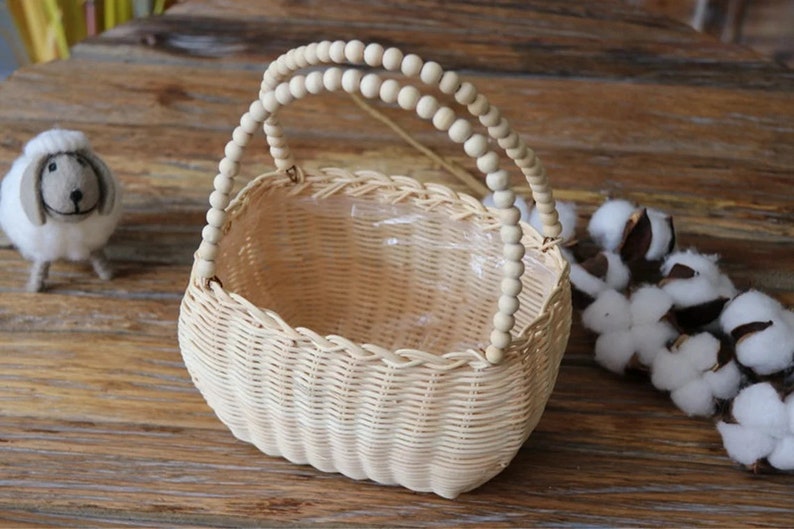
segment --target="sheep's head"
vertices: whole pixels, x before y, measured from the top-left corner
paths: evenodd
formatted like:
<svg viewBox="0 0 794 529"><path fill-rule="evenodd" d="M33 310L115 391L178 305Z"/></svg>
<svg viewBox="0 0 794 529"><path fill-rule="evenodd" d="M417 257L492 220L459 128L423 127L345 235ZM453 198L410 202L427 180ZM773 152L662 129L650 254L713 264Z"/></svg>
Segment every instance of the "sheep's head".
<svg viewBox="0 0 794 529"><path fill-rule="evenodd" d="M115 190L108 168L99 158L87 151L75 151L59 153L43 156L29 165L26 170L21 183L21 199L24 211L34 225L43 225L48 217L61 222L79 222L96 211L106 216L114 207Z"/></svg>

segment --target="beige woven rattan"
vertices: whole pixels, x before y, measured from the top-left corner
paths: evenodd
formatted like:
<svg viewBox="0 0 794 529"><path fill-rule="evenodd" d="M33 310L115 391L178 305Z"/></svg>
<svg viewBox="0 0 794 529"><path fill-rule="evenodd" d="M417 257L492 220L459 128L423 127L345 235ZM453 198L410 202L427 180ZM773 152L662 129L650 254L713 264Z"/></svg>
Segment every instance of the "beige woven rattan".
<svg viewBox="0 0 794 529"><path fill-rule="evenodd" d="M221 161L205 229L179 316L179 340L186 367L210 406L238 438L252 443L264 452L322 470L452 497L483 484L506 467L537 424L553 387L569 333L571 314L568 268L556 244L560 227L542 164L496 109L473 86L437 65L377 44L325 41L293 50L272 63L265 74L259 98L242 117ZM340 89L398 105L433 123L474 158L494 195L498 210L487 209L476 199L442 186L375 172L334 169L305 173L295 162L276 118L279 108L306 96ZM543 217L545 238L520 221L507 175L485 136L475 133L470 122L419 89L355 69L328 68L296 76L299 69L330 63L364 64L417 77L466 106L524 173ZM244 147L263 123L278 171L255 178L232 202L230 196Z"/></svg>

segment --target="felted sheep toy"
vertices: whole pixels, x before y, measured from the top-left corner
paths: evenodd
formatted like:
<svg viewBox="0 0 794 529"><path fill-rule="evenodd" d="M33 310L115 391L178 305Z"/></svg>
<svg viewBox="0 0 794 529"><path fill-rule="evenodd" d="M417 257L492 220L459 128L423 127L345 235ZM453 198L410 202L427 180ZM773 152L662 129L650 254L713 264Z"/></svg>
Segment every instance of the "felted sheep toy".
<svg viewBox="0 0 794 529"><path fill-rule="evenodd" d="M119 183L105 164L93 151L87 138L81 131L53 129L41 133L27 143L22 154L14 163L0 185L0 226L25 259L33 262L27 288L30 292L42 291L51 263L58 260L89 261L100 279L107 280L113 276L103 248L117 225L121 212L121 191Z"/></svg>

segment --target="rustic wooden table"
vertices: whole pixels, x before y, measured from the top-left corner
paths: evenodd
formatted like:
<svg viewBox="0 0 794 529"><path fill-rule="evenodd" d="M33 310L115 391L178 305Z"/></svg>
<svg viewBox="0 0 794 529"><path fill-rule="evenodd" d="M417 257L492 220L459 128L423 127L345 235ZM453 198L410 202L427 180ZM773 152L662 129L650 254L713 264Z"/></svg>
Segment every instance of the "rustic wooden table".
<svg viewBox="0 0 794 529"><path fill-rule="evenodd" d="M728 460L711 420L687 418L641 377L617 378L598 368L592 360L593 339L575 322L556 388L541 423L509 468L490 483L455 500L349 480L271 458L234 439L205 404L185 371L175 337L178 307L201 230L209 188L228 136L257 90L266 63L289 47L325 38L373 40L401 47L465 72L499 106L546 162L559 198L580 202L581 222L606 196L620 196L673 213L682 245L722 254L725 268L739 286L762 289L794 306L794 73L738 47L725 46L682 25L614 1L445 2L195 0L177 5L164 17L133 22L78 46L69 60L23 68L0 86L0 171L5 172L28 138L54 125L83 129L126 186L125 213L108 249L119 276L108 284L97 280L83 265L55 264L47 294L23 294L29 265L2 238L0 290L0 526L360 526L555 526L791 526L794 519L794 475L753 476ZM362 113L346 97L309 100L284 114L296 154L310 166L370 167L460 185ZM439 153L465 165L455 146L409 115L386 110L387 114ZM253 148L244 169L250 176L271 166L265 148Z"/></svg>

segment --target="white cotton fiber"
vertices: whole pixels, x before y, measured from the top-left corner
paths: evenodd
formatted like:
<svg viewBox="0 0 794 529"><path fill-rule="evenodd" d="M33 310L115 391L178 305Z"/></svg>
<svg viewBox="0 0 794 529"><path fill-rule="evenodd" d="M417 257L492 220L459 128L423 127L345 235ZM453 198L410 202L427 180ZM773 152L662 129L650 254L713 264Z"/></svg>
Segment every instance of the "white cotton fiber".
<svg viewBox="0 0 794 529"><path fill-rule="evenodd" d="M622 294L614 290L607 290L600 293L593 303L586 308L582 313L582 323L589 329L597 333L603 334L612 331L625 330L630 327L631 323L629 300Z"/></svg>
<svg viewBox="0 0 794 529"><path fill-rule="evenodd" d="M735 420L743 426L761 431L775 438L781 438L788 433L788 416L786 407L771 384L765 382L755 384L745 388L734 398L732 406L732 414Z"/></svg>
<svg viewBox="0 0 794 529"><path fill-rule="evenodd" d="M674 352L664 349L657 353L652 364L651 375L651 381L654 387L661 390L672 391L681 387L698 377L698 372L695 368L679 351Z"/></svg>
<svg viewBox="0 0 794 529"><path fill-rule="evenodd" d="M683 386L671 392L671 398L676 406L690 416L710 416L714 413L715 407L715 401L711 389L703 379L698 378L689 382Z"/></svg>
<svg viewBox="0 0 794 529"><path fill-rule="evenodd" d="M609 251L614 251L618 248L622 241L625 226L632 214L638 207L625 200L608 200L597 209L593 214L588 225L588 231L592 239L602 248Z"/></svg>
<svg viewBox="0 0 794 529"><path fill-rule="evenodd" d="M675 265L682 265L694 270L695 275L690 278L670 279L664 283L662 287L673 299L676 307L683 308L697 305L720 298L732 298L737 291L728 277L720 273L719 269L716 264L718 256L700 254L691 250L672 253L664 262L661 269L663 275L667 276Z"/></svg>
<svg viewBox="0 0 794 529"><path fill-rule="evenodd" d="M794 470L794 435L790 435L777 441L775 448L772 451L767 457L769 464L778 469L786 471Z"/></svg>
<svg viewBox="0 0 794 529"><path fill-rule="evenodd" d="M789 434L794 434L794 393L792 393L784 400L786 408L788 417L789 429Z"/></svg>
<svg viewBox="0 0 794 529"><path fill-rule="evenodd" d="M690 337L680 346L681 350L686 356L689 362L697 369L703 371L711 369L716 365L720 348L720 343L718 339L710 333L704 332Z"/></svg>
<svg viewBox="0 0 794 529"><path fill-rule="evenodd" d="M737 296L726 305L720 317L720 323L723 331L729 334L736 328L748 323L758 321L768 321L773 317L779 315L784 310L782 305L775 299L757 290L750 290Z"/></svg>
<svg viewBox="0 0 794 529"><path fill-rule="evenodd" d="M583 292L593 298L597 297L598 294L609 288L605 282L591 274L579 264L573 263L570 268L570 281L575 288L581 292Z"/></svg>
<svg viewBox="0 0 794 529"><path fill-rule="evenodd" d="M561 237L565 243L575 238L576 225L577 221L576 206L573 202L567 202L557 201L556 206L562 228ZM530 212L528 222L540 233L542 233L542 222L538 208L534 207Z"/></svg>
<svg viewBox="0 0 794 529"><path fill-rule="evenodd" d="M717 423L717 428L721 435L723 440L723 444L729 456L736 461L745 465L752 465L760 459L767 457L775 449L776 443L775 439L769 435L755 429L746 427L740 424L733 424L722 422Z"/></svg>
<svg viewBox="0 0 794 529"><path fill-rule="evenodd" d="M518 208L521 214L521 220L528 222L530 218L530 208L524 198L517 194L516 193L514 204L514 206ZM482 200L482 204L487 207L496 209L493 195L492 193L485 196ZM542 229L537 231L542 234Z"/></svg>
<svg viewBox="0 0 794 529"><path fill-rule="evenodd" d="M641 324L657 322L672 308L673 301L669 294L660 288L652 285L644 285L631 294L631 307L632 321L636 324Z"/></svg>
<svg viewBox="0 0 794 529"><path fill-rule="evenodd" d="M731 361L715 371L708 371L703 375L703 379L709 386L714 396L719 399L731 399L735 397L738 392L742 382L742 375L735 361Z"/></svg>
<svg viewBox="0 0 794 529"><path fill-rule="evenodd" d="M608 286L618 291L623 290L627 287L631 278L631 274L629 268L622 260L618 254L608 251L604 251L603 254L606 257L608 265L606 276L604 280Z"/></svg>
<svg viewBox="0 0 794 529"><path fill-rule="evenodd" d="M633 324L631 330L635 351L641 364L650 367L658 353L666 348L668 343L678 337L679 333L669 322L658 321L654 323L640 324Z"/></svg>
<svg viewBox="0 0 794 529"><path fill-rule="evenodd" d="M620 374L624 373L626 366L634 354L634 344L632 336L629 331L617 331L600 335L597 339L595 345L595 360L603 367L610 371Z"/></svg>
<svg viewBox="0 0 794 529"><path fill-rule="evenodd" d="M769 320L774 323L768 328L746 336L736 344L736 357L741 364L751 369L759 375L769 375L788 368L794 365L794 329L790 328L779 315Z"/></svg>
<svg viewBox="0 0 794 529"><path fill-rule="evenodd" d="M644 256L646 260L656 260L661 259L669 253L674 237L674 232L672 228L672 223L669 216L663 212L649 207L646 211L651 224L651 231L652 235L650 247Z"/></svg>
<svg viewBox="0 0 794 529"><path fill-rule="evenodd" d="M661 271L664 276L667 276L675 265L683 265L695 271L700 275L709 277L716 278L720 273L717 263L719 256L715 254L702 254L689 248L688 250L676 252L667 257L661 267Z"/></svg>

